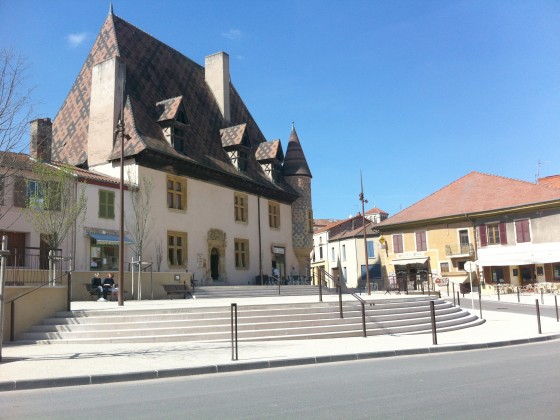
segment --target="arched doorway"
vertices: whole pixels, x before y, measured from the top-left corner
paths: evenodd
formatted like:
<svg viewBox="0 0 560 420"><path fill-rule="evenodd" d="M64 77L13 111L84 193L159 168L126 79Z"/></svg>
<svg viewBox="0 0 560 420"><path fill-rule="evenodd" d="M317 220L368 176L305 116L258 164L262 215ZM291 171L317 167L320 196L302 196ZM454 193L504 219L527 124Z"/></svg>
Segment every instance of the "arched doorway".
<svg viewBox="0 0 560 420"><path fill-rule="evenodd" d="M216 248L212 248L211 250L210 261L210 265L211 277L214 281L219 279L219 267L220 259L219 252Z"/></svg>

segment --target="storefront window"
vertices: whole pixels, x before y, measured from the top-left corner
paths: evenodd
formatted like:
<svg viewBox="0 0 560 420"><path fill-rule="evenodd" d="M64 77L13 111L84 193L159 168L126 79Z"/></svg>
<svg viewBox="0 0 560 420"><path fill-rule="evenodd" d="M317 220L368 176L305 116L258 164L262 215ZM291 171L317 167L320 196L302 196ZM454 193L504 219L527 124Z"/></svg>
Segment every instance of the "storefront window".
<svg viewBox="0 0 560 420"><path fill-rule="evenodd" d="M98 244L92 238L90 248L90 271L118 270L118 245L102 245Z"/></svg>

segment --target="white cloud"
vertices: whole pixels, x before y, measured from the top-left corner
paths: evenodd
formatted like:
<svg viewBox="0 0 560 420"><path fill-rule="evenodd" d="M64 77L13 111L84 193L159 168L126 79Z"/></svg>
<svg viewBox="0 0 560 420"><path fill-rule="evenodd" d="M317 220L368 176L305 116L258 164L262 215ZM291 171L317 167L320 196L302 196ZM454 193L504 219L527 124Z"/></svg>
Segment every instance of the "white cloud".
<svg viewBox="0 0 560 420"><path fill-rule="evenodd" d="M223 36L231 40L235 40L240 39L241 35L241 31L237 29L230 29L229 31L222 33Z"/></svg>
<svg viewBox="0 0 560 420"><path fill-rule="evenodd" d="M81 32L83 33L79 33L71 34L67 35L67 40L69 44L72 48L75 48L79 46L90 37L88 35L86 32Z"/></svg>

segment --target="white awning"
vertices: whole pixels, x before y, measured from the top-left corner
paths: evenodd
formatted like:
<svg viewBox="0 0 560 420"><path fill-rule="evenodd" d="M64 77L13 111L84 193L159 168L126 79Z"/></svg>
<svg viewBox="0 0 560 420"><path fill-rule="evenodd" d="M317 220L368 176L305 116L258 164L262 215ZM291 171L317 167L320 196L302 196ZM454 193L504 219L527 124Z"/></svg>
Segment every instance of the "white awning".
<svg viewBox="0 0 560 420"><path fill-rule="evenodd" d="M469 276L468 275L466 276L461 276L451 277L447 277L451 283L458 284L464 283L469 280Z"/></svg>
<svg viewBox="0 0 560 420"><path fill-rule="evenodd" d="M393 259L392 262L393 265L398 265L419 264L426 264L428 257L421 257L419 258L407 258Z"/></svg>

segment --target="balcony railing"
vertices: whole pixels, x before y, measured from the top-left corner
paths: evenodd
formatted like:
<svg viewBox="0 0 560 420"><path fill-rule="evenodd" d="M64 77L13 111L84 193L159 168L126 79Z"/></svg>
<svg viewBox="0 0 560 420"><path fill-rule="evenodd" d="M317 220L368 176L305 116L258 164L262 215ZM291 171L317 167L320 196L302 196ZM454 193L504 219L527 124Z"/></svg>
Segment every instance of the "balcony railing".
<svg viewBox="0 0 560 420"><path fill-rule="evenodd" d="M474 248L472 244L457 244L453 245L446 245L445 250L446 256L456 256L458 257L463 256L467 256L471 257L474 256Z"/></svg>

